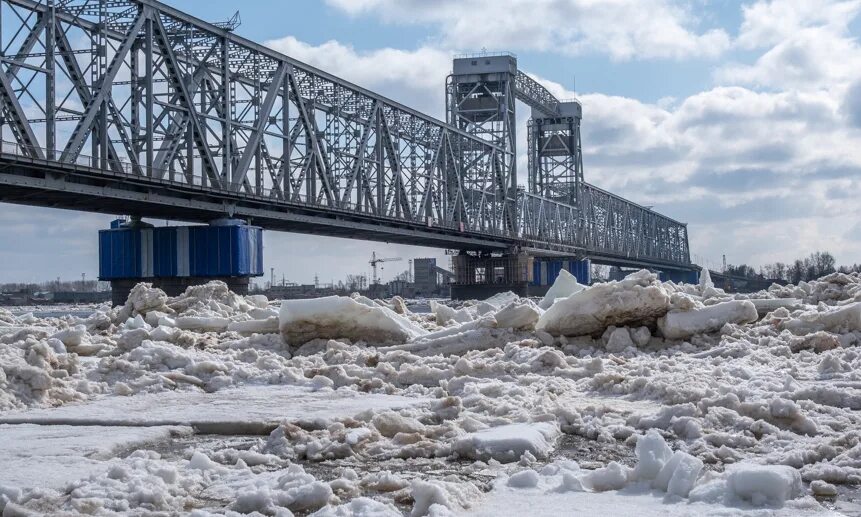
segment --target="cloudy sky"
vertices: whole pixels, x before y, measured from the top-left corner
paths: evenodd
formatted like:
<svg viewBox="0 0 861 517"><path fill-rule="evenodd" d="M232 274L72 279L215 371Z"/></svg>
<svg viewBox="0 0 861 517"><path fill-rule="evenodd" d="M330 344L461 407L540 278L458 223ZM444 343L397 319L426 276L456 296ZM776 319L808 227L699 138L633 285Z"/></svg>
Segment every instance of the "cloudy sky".
<svg viewBox="0 0 861 517"><path fill-rule="evenodd" d="M436 116L443 117L443 87L453 54L482 49L516 52L519 65L561 98L579 97L584 107L583 134L585 177L590 182L688 223L693 255L697 261L716 267L724 253L728 262L758 265L777 260L787 261L816 250L831 250L841 263L861 262L861 48L859 44L861 0L787 0L757 1L709 0L257 0L253 2L169 0L170 4L211 21L229 18L238 5L244 23L236 32ZM110 217L0 204L0 281L93 277L97 273L96 231L108 225ZM271 232L266 235L266 265L293 282L339 280L349 273L367 272L371 252L405 259L383 271L386 278L406 268L408 258L432 255L447 264L443 251ZM520 109L522 125L529 110Z"/></svg>

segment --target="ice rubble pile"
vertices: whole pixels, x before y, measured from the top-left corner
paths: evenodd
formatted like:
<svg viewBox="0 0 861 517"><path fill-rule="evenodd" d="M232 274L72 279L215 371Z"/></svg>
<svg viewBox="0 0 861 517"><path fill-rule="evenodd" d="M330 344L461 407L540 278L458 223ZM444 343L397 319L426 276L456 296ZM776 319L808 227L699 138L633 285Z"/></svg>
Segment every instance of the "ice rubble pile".
<svg viewBox="0 0 861 517"><path fill-rule="evenodd" d="M231 292L225 283L220 281L212 281L207 284L189 287L182 295L169 299L164 292L145 283L139 284L133 288L125 305L112 314L114 321L120 323L139 316L151 327L161 326L194 331L234 331L243 333L266 332L277 332L277 311L269 308L267 297L260 295L244 297Z"/></svg>
<svg viewBox="0 0 861 517"><path fill-rule="evenodd" d="M333 339L344 338L376 344L403 344L400 349L423 355L461 353L466 350L489 348L502 345L524 332L546 344L552 344L555 337L605 336L610 350L621 351L628 347L644 346L652 342L652 336L668 340L683 340L692 336L719 332L727 324L742 324L755 322L760 315L756 303L746 299L733 299L707 282L700 286L677 286L671 283L662 284L653 273L641 270L620 281L585 287L564 270L539 304L505 292L484 301L469 303L457 309L433 300L431 307L433 320L440 330L425 331L428 322L413 314L399 314L377 302L361 298L331 297L322 299L289 301L282 304L280 323L282 335L287 343L298 344L315 339Z"/></svg>
<svg viewBox="0 0 861 517"><path fill-rule="evenodd" d="M79 370L79 364L76 355L67 354L59 341L42 342L29 338L13 345L0 344L0 411L19 408L42 403L54 404L83 399L88 395L89 389L78 390L77 382L73 377ZM50 346L60 344L56 349Z"/></svg>
<svg viewBox="0 0 861 517"><path fill-rule="evenodd" d="M80 372L80 364L77 354L68 353L65 342L71 344L80 340L80 335L85 332L80 328L57 332L55 327L43 324L28 314L18 317L0 308L0 412L39 404L54 405L85 398L92 391L87 383L76 378Z"/></svg>
<svg viewBox="0 0 861 517"><path fill-rule="evenodd" d="M782 286L775 284L768 289L768 294L773 297L780 298L797 298L809 305L815 305L822 303L829 305L839 305L854 302L861 301L861 273L855 272L847 274L836 272L809 282L802 281L797 285L790 285Z"/></svg>
<svg viewBox="0 0 861 517"><path fill-rule="evenodd" d="M263 296L243 297L229 291L224 282L212 282L203 286L191 287L182 295L172 298L146 284L140 284L133 289L126 304L114 310L100 305L90 317L36 318L29 314L17 316L0 309L0 411L31 406L54 406L107 392L127 395L135 392L174 388L179 384L194 385L213 391L251 377L264 377L284 360L284 356L267 351L283 346L278 337L278 314ZM193 353L190 349L232 345L237 348L227 357L209 352ZM304 377L300 374L291 376L282 365L277 374L269 376L269 382L287 382L292 379ZM81 363L81 356L96 356L101 358L85 371ZM214 333L226 333L236 339L222 341Z"/></svg>
<svg viewBox="0 0 861 517"><path fill-rule="evenodd" d="M724 293L705 278L698 286L665 283L643 270L620 281L585 287L565 272L539 303L507 293L454 307L434 302L431 314L411 314L402 300L372 300L359 296L283 302L278 310L263 297L240 297L216 281L172 298L144 283L135 288L123 308L99 308L90 318L37 318L0 313L0 411L29 406L52 406L97 395L124 396L169 389L214 391L244 383L285 384L429 397L427 406L397 411L369 411L352 418L286 423L248 450L224 448L186 457L187 465L144 451L118 461L117 470L80 482L74 496L61 501L66 511L78 511L97 499L120 513L130 504L165 511L193 500L204 488L238 512L319 511L325 516L373 507L385 515L395 502L411 505L416 516L443 509L457 513L479 498L478 473L510 473L503 488L514 490L538 486L561 493L645 486L691 502L781 506L801 495L800 478L821 494L835 489L829 483L861 483L861 386L856 372L861 368L861 306L858 275L833 276L796 287L777 287L748 296ZM303 471L295 462L374 462L396 471L413 461L440 462L440 471L449 471L448 459L461 459L462 477L454 481L425 474L361 473L344 469L335 480L321 481ZM638 462L633 469L616 462L586 470L553 459L564 433L609 446L634 447ZM42 495L15 493L11 503L39 509ZM386 503L361 497L370 492L387 494ZM673 441L674 453L654 430ZM154 486L146 495L136 487Z"/></svg>
<svg viewBox="0 0 861 517"><path fill-rule="evenodd" d="M35 515L28 507L55 503L55 513L111 515L121 514L174 513L179 509L201 507L198 497L203 492L206 501L223 501L226 509L234 515L292 515L292 511L306 514L320 510L316 515L376 515L401 516L400 512L392 505L357 496L365 486L384 492L402 491L409 498L408 482L392 473L380 473L361 476L350 468L335 469L335 479L329 482L317 480L299 465L286 463L274 458L247 454L234 457L234 463L227 465L216 462L208 454L196 450L188 452L187 460L168 461L155 451L139 450L120 460L115 460L107 471L70 484L67 495L50 490L29 493L0 487L0 510L5 510L4 515ZM195 510L190 514L196 516L223 515L224 511Z"/></svg>

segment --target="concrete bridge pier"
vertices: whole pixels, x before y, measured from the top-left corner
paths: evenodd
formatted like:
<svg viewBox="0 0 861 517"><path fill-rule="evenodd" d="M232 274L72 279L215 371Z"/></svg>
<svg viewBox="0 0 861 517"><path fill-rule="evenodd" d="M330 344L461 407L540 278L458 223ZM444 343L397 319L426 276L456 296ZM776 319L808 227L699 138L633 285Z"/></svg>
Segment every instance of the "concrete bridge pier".
<svg viewBox="0 0 861 517"><path fill-rule="evenodd" d="M543 257L534 259L532 279L530 283L530 295L538 296L539 295L543 296L555 282L562 270L566 270L574 276L580 284L589 285L592 280L591 268L592 264L591 260L577 257Z"/></svg>
<svg viewBox="0 0 861 517"><path fill-rule="evenodd" d="M522 252L513 252L498 254L462 251L452 259L454 280L451 286L451 298L456 300L477 299L484 299L501 292L511 291L520 296L543 296L554 282L562 269L568 270L583 284L589 284L591 280L591 262L587 259L579 259L575 257L556 258L534 257Z"/></svg>
<svg viewBox="0 0 861 517"><path fill-rule="evenodd" d="M697 284L699 283L700 271L696 270L674 270L668 269L666 270L659 271L659 278L662 282L671 281L676 283Z"/></svg>
<svg viewBox="0 0 861 517"><path fill-rule="evenodd" d="M113 221L110 229L99 231L99 280L111 281L113 305L124 305L131 289L140 282L147 282L163 290L170 296L180 295L189 286L203 284L212 280L223 280L232 291L245 295L248 291L251 277L263 275L262 229L234 219L213 220L209 225L155 227L136 217L127 222L122 220Z"/></svg>
<svg viewBox="0 0 861 517"><path fill-rule="evenodd" d="M511 291L521 296L527 296L531 274L533 258L523 253L505 253L473 252L461 251L458 255L454 256L452 261L454 280L451 286L451 298L456 300L479 299L484 299L501 292Z"/></svg>

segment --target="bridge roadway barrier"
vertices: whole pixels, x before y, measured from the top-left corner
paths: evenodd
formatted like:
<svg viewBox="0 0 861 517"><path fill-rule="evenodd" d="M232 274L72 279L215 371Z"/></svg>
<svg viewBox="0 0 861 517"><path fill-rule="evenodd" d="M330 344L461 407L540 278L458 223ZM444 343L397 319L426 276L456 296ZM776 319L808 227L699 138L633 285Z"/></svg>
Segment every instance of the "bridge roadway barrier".
<svg viewBox="0 0 861 517"><path fill-rule="evenodd" d="M262 229L234 220L215 221L211 225L154 227L137 219L127 223L115 221L110 229L99 231L99 279L111 282L113 305L124 304L130 291L137 283L148 282L162 289L170 296L181 294L189 286L203 284L212 280L223 280L233 292L247 294L251 276L263 276Z"/></svg>

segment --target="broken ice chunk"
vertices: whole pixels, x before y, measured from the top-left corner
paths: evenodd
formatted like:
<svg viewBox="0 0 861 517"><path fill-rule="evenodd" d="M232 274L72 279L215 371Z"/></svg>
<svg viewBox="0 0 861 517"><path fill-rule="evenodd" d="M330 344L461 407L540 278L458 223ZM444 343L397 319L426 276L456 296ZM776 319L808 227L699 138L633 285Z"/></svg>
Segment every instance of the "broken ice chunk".
<svg viewBox="0 0 861 517"><path fill-rule="evenodd" d="M802 493L802 483L800 474L795 468L784 465L757 465L745 463L728 466L727 487L736 498L758 505L767 504L777 506L781 506L788 500L799 497Z"/></svg>
<svg viewBox="0 0 861 517"><path fill-rule="evenodd" d="M553 284L538 305L542 309L549 309L557 299L566 298L585 289L586 287L578 283L577 278L566 270L562 269Z"/></svg>
<svg viewBox="0 0 861 517"><path fill-rule="evenodd" d="M733 300L687 311L676 311L670 312L658 320L658 326L664 336L668 339L684 339L694 335L718 331L727 323L748 323L756 321L758 317L757 310L753 303L747 300Z"/></svg>
<svg viewBox="0 0 861 517"><path fill-rule="evenodd" d="M670 307L670 298L665 290L658 284L656 275L645 270L632 274L621 281L598 284L555 302L540 318L535 329L545 331L553 335L575 336L601 334L608 327L636 326L653 324L657 318L666 314Z"/></svg>
<svg viewBox="0 0 861 517"><path fill-rule="evenodd" d="M369 306L347 297L331 296L322 298L302 300L286 300L282 302L280 313L280 326L282 335L289 344L302 344L314 339L331 339L344 338L372 343L403 343L413 338L427 334L427 331L408 319L382 306Z"/></svg>
<svg viewBox="0 0 861 517"><path fill-rule="evenodd" d="M505 462L517 461L527 451L537 458L546 458L551 451L560 432L559 428L555 423L543 422L530 424L522 423L509 424L495 427L472 433L456 442L453 449L462 456L484 461L490 459Z"/></svg>

